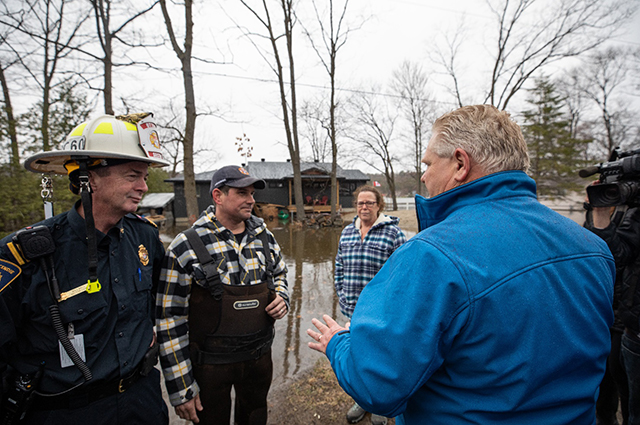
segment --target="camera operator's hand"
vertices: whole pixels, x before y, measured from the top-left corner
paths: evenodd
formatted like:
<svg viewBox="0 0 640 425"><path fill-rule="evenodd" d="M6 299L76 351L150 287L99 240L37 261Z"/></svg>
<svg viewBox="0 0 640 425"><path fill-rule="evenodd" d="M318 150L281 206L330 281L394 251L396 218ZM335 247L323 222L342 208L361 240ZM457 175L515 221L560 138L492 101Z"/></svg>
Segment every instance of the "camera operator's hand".
<svg viewBox="0 0 640 425"><path fill-rule="evenodd" d="M616 207L593 207L592 211L593 215L593 224L595 228L602 229L608 227L611 221L611 217Z"/></svg>
<svg viewBox="0 0 640 425"><path fill-rule="evenodd" d="M594 228L603 229L608 227L611 221L611 217L615 210L615 206L607 207L593 207L592 205L591 209L593 224ZM589 203L588 193L585 197L585 202Z"/></svg>

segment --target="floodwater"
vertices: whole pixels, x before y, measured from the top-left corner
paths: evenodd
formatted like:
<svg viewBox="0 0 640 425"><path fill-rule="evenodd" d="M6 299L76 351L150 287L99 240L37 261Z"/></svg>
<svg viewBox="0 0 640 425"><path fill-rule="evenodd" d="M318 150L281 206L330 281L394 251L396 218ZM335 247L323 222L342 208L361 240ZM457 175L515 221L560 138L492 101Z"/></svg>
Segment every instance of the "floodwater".
<svg viewBox="0 0 640 425"><path fill-rule="evenodd" d="M340 312L333 282L334 261L342 228L329 228L293 230L288 227L271 228L283 252L283 257L288 269L287 281L288 280L291 305L289 313L282 319L276 322L276 336L272 350L274 369L273 387L277 387L296 377L296 375L311 368L322 355L308 348L307 344L312 339L305 333L308 328L316 329L311 324L312 317L321 318L323 314L328 314L344 326L346 319Z"/></svg>

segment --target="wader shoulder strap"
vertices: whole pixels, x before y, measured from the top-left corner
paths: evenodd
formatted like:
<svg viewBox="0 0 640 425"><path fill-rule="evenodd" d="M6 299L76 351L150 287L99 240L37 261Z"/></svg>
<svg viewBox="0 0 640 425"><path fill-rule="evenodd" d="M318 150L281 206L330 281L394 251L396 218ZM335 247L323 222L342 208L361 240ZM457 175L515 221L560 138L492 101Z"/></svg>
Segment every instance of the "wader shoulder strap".
<svg viewBox="0 0 640 425"><path fill-rule="evenodd" d="M262 244L263 253L265 257L266 263L267 286L271 290L275 290L275 286L273 280L275 265L271 255L268 239L267 230L265 229L256 236L261 240Z"/></svg>
<svg viewBox="0 0 640 425"><path fill-rule="evenodd" d="M213 296L217 300L221 299L223 291L222 284L215 264L213 258L206 248L204 244L194 228L192 227L183 232L184 234L202 266L204 277Z"/></svg>

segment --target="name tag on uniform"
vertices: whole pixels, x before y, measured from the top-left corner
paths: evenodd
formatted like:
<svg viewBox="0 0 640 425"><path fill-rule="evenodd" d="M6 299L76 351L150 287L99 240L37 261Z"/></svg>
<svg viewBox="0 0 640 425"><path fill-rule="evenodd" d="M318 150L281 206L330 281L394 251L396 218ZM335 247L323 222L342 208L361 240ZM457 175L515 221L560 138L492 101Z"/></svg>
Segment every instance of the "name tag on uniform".
<svg viewBox="0 0 640 425"><path fill-rule="evenodd" d="M82 360L86 361L84 342L83 334L78 334L73 337L70 341ZM63 368L75 365L60 342L59 340L59 347L61 366Z"/></svg>
<svg viewBox="0 0 640 425"><path fill-rule="evenodd" d="M255 299L257 300L251 300L235 301L233 305L234 309L239 310L255 309L260 305L259 300Z"/></svg>

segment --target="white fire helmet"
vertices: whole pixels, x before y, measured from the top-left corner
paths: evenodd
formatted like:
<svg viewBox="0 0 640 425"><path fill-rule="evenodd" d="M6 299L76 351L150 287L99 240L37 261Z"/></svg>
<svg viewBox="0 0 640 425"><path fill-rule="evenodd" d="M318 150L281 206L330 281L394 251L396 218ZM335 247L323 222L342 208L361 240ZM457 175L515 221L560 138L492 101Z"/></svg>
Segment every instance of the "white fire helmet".
<svg viewBox="0 0 640 425"><path fill-rule="evenodd" d="M156 126L151 113L142 113L123 116L104 115L85 122L74 128L60 145L58 150L41 152L30 157L26 160L24 165L27 170L38 173L45 173L50 172L65 175L78 168L76 160L80 159L89 158L96 160L105 160L102 165L108 165L108 159L141 161L157 167L166 166L170 163L164 159L162 154Z"/></svg>

